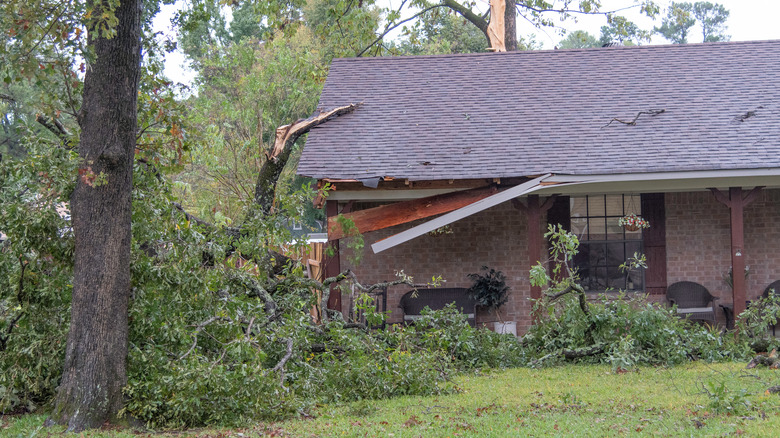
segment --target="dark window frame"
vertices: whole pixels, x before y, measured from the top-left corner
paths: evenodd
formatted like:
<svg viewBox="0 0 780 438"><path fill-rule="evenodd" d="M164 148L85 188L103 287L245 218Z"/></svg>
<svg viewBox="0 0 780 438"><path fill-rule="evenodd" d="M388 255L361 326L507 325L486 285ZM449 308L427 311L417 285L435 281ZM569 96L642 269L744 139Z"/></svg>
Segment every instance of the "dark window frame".
<svg viewBox="0 0 780 438"><path fill-rule="evenodd" d="M574 231L575 223L584 220L583 232L587 234L580 234L580 253L575 256L574 263L580 276L580 282L588 292L601 292L622 290L628 292L636 292L643 291L646 283L644 269L622 272L618 267L636 252L642 254L644 250L644 237L642 231L631 233L620 227L620 237L615 239L616 234L609 232L610 223L615 224L616 220L630 212L628 203L633 203L633 209L636 214L641 215L642 204L640 199L630 200L631 195L620 194L616 195L601 194L570 197L569 213L572 231ZM621 214L608 214L607 196L621 196ZM572 210L577 199L585 201L585 216L574 216ZM601 198L602 212L591 212L591 200L595 198ZM603 223L603 233L592 233L591 223L598 221ZM619 253L618 257L610 257L615 253Z"/></svg>

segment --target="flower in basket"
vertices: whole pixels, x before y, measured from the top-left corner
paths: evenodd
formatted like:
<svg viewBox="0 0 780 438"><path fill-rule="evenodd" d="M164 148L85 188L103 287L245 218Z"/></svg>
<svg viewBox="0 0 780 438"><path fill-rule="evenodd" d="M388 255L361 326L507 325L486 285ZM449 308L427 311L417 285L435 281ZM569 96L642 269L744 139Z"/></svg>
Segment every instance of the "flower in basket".
<svg viewBox="0 0 780 438"><path fill-rule="evenodd" d="M631 231L635 231L641 229L649 228L650 226L649 221L632 213L622 217L618 220L618 224Z"/></svg>

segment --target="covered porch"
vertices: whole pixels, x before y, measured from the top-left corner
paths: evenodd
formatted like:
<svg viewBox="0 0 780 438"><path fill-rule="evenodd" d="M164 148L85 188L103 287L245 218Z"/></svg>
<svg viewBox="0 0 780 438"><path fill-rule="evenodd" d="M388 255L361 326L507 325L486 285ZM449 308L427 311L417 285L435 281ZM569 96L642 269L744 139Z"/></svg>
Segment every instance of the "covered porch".
<svg viewBox="0 0 780 438"><path fill-rule="evenodd" d="M666 301L666 286L679 281L693 281L701 284L719 298L717 321L725 326L727 319L720 306L732 309L738 315L744 308L746 301L758 297L768 284L780 278L780 259L775 250L780 244L780 232L773 222L780 209L780 176L776 169L744 171L670 172L635 175L596 175L590 176L544 175L507 188L498 183L475 201L437 204L435 209L428 207L443 195L415 197L413 189L405 192L406 199L395 199L381 206L349 211L363 194L346 190L335 191L327 203L330 217L343 213L346 217L371 218L371 210L381 208L382 224L364 234L372 250L355 270L373 281L386 280L391 273L385 267L392 266L414 276L443 275L449 286L468 287L464 274L476 271L483 264L509 272L513 292L508 313L518 321L520 332L531 323L528 298L539 298L541 290L528 285L528 269L538 261L547 259L543 236L548 224L560 223L573 231L571 220L572 208L587 197L635 198L638 210L652 224L641 236L641 248L648 258L648 267L641 280L641 288L633 278L620 289L648 293L651 300ZM724 281L724 276L733 265L737 273L750 266L750 277L736 276L732 290ZM427 233L446 225L451 227L454 234L432 239ZM327 265L334 271L346 267L347 261L331 259ZM463 198L469 189L455 189L449 192ZM391 290L388 309L394 309L397 300ZM338 294L333 294L332 308L339 308ZM419 210L410 216L409 208L416 205ZM394 211L407 219L393 219Z"/></svg>

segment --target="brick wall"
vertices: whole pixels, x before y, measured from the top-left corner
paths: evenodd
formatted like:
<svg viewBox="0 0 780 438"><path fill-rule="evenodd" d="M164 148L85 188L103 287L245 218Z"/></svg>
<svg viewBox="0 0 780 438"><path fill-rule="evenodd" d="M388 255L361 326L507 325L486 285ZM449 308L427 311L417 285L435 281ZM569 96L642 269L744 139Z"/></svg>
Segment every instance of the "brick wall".
<svg viewBox="0 0 780 438"><path fill-rule="evenodd" d="M354 269L362 283L367 284L395 279L395 271L402 270L419 282L430 281L431 277L441 275L447 287L470 287L466 274L477 272L484 265L503 271L510 287L510 301L501 309L504 319L518 322L518 333L524 333L531 324L530 312L527 251L527 226L525 213L513 208L510 203L505 203L451 224L453 234L434 237L424 235L378 254L372 254L370 244L421 223L417 222L365 234L366 245L361 263ZM685 280L701 283L715 295L721 298L718 304L731 302L731 290L723 283L722 276L730 268L730 228L728 208L716 201L710 192L668 193L666 197L667 275L669 284ZM780 227L776 224L780 216L780 190L764 190L745 210L745 257L751 271L747 284L747 298L753 299L760 295L768 284L780 278ZM397 322L403 319L398 305L401 295L410 289L404 286L392 288L388 295L388 309L392 311L389 321ZM495 316L482 313L477 316L480 323L495 320ZM342 254L342 268L351 266L346 255ZM344 307L349 306L349 298L344 296ZM718 312L719 322L724 322L722 313Z"/></svg>
<svg viewBox="0 0 780 438"><path fill-rule="evenodd" d="M716 200L710 192L670 193L666 195L667 274L669 284L685 280L698 282L706 287L714 295L720 297L718 304L732 303L731 289L723 282L723 276L731 267L730 248L730 215L727 207ZM743 251L751 273L747 280L747 299L751 300L761 295L768 284L780 277L780 227L776 224L780 213L780 190L763 190L753 202L745 208L744 217L745 247ZM718 318L722 322L724 317L719 311Z"/></svg>
<svg viewBox="0 0 780 438"><path fill-rule="evenodd" d="M483 265L503 271L510 289L509 302L500 309L505 320L518 322L518 332L524 332L530 324L530 286L528 281L527 240L527 227L525 213L516 209L508 202L456 222L451 225L453 233L435 237L424 235L378 254L372 254L370 244L421 223L420 221L364 234L365 248L362 260L354 270L362 284L367 284L395 279L395 271L402 270L420 283L427 282L434 276L440 275L446 280L445 287L469 287L471 283L466 274L479 272ZM399 322L402 318L401 310L397 306L402 294L408 291L409 287L393 287L388 293L388 309L392 311L389 322ZM484 312L478 314L478 323L496 321L495 315ZM342 268L351 267L345 250L341 258ZM345 296L343 301L345 308L349 305L349 299Z"/></svg>

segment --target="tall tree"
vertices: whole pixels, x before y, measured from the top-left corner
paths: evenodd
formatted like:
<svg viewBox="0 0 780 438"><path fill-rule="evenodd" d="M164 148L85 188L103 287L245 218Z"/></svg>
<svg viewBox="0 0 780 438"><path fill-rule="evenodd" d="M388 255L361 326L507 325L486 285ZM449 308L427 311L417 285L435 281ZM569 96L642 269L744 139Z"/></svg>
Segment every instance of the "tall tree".
<svg viewBox="0 0 780 438"><path fill-rule="evenodd" d="M115 17L115 25L109 28L104 21L93 20L88 23L88 44L94 57L85 76L82 106L78 115L81 133L78 151L83 163L71 202L75 247L74 278L70 328L67 341L64 369L53 412L49 422L67 425L69 432L98 427L106 421L115 419L122 406L122 388L125 384L128 329L128 302L130 291L131 194L134 150L136 145L137 97L141 66L141 0L123 0L120 4L94 1L87 4L92 17Z"/></svg>
<svg viewBox="0 0 780 438"><path fill-rule="evenodd" d="M664 18L660 27L655 27L654 30L668 40L675 44L684 44L688 43L688 37L691 28L695 25L696 21L692 14L693 6L691 3L683 2L672 2L668 8L666 17Z"/></svg>
<svg viewBox="0 0 780 438"><path fill-rule="evenodd" d="M726 28L725 23L730 13L723 5L709 2L697 2L693 3L687 2L672 2L667 11L660 27L655 27L654 31L675 44L688 44L691 32L695 25L700 26L702 34L702 42L728 41L730 37L725 34Z"/></svg>
<svg viewBox="0 0 780 438"><path fill-rule="evenodd" d="M693 6L693 13L696 19L702 28L702 32L703 42L709 42L728 41L731 37L725 34L726 28L725 22L728 18L730 13L723 5L709 2L696 2Z"/></svg>
<svg viewBox="0 0 780 438"><path fill-rule="evenodd" d="M598 47L601 45L599 41L596 37L585 31L579 30L571 32L562 40L558 43L558 48L563 49L577 49Z"/></svg>
<svg viewBox="0 0 780 438"><path fill-rule="evenodd" d="M394 30L416 18L435 9L446 8L455 12L476 27L483 33L486 43L486 47L490 47L489 26L499 18L503 18L504 24L504 39L506 50L510 51L519 49L518 42L516 21L518 16L538 27L550 27L555 25L554 18L563 19L579 14L598 15L606 16L611 22L620 18L610 11L600 11L600 1L590 0L583 0L577 3L576 7L572 7L572 2L568 0L563 1L529 0L505 0L504 8L496 8L504 11L502 17L491 16L491 11L483 12L472 2L460 3L455 0L444 0L432 3L425 0L416 0L411 2L402 2L398 9L389 11L387 15L387 25L383 31L378 34L377 42ZM660 10L653 0L638 0L635 5L644 15L655 16ZM401 19L401 13L409 8L416 8L416 12L411 16ZM367 48L357 54L360 56L368 51Z"/></svg>
<svg viewBox="0 0 780 438"><path fill-rule="evenodd" d="M640 29L638 25L622 16L614 16L610 15L608 18L608 25L601 27L601 33L599 41L600 45L604 46L615 43L626 46L640 44L644 41L649 41L652 32Z"/></svg>

